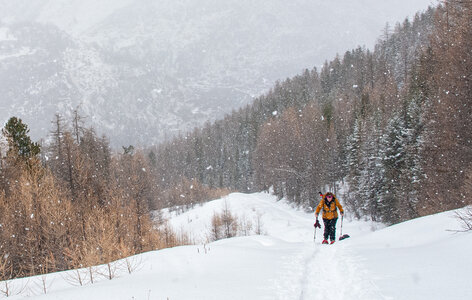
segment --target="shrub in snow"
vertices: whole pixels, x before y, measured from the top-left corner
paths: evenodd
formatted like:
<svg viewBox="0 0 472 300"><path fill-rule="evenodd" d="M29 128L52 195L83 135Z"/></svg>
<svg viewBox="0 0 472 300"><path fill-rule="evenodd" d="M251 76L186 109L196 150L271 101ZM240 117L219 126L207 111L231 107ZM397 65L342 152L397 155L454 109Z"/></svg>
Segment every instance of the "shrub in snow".
<svg viewBox="0 0 472 300"><path fill-rule="evenodd" d="M459 220L460 221L462 226L465 231L471 231L472 229L472 206L468 206L463 209L457 212L456 211L456 216Z"/></svg>

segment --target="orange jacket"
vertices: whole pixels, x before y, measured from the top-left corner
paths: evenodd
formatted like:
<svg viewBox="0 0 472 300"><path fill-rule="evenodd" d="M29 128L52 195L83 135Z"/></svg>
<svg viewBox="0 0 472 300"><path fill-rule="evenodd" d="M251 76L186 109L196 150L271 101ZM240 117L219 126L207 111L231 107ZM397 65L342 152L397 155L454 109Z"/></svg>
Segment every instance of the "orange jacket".
<svg viewBox="0 0 472 300"><path fill-rule="evenodd" d="M333 195L333 200L331 200L328 205L328 201L326 199L326 194L325 194L316 209L315 214L317 216L323 208L323 212L322 217L324 219L331 219L338 218L337 208L339 208L341 214L344 214L344 211L342 207L337 198Z"/></svg>

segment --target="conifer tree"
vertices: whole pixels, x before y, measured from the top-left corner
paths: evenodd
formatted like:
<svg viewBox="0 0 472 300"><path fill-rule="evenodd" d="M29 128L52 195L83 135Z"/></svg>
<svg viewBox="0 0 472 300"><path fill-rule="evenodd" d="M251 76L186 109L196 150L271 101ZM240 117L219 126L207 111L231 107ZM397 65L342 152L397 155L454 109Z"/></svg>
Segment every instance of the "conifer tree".
<svg viewBox="0 0 472 300"><path fill-rule="evenodd" d="M347 195L347 200L350 208L358 219L361 215L360 207L361 208L359 187L360 189L361 175L362 177L361 171L362 167L361 167L362 133L362 124L360 120L356 119L353 130L352 134L348 138L346 149L346 163L345 167L347 171L347 179L350 185L349 192Z"/></svg>
<svg viewBox="0 0 472 300"><path fill-rule="evenodd" d="M29 132L28 126L22 122L22 120L16 117L12 117L7 122L2 130L3 134L7 140L9 149L7 154L13 155L20 158L24 160L28 160L33 158L37 156L40 152L40 147L38 143L32 142L28 134Z"/></svg>

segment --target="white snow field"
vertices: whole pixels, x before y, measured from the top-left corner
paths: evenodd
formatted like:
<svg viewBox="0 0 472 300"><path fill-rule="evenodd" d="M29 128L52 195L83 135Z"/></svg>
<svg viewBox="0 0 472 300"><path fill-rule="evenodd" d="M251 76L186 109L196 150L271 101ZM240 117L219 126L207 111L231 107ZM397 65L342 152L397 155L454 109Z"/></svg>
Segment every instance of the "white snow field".
<svg viewBox="0 0 472 300"><path fill-rule="evenodd" d="M311 299L472 299L472 259L472 232L454 232L461 229L453 211L421 218L386 228L373 222L348 221L349 210L343 225L343 234L347 233L352 237L331 245L321 245L322 233L319 229L314 243L313 213L306 213L265 193L251 194L234 193L172 218L172 224L175 228L191 232L193 238L201 244L150 252L131 259L139 268L129 275L123 268L116 271L117 278L110 280L96 277L96 282L75 287L68 272L59 273L9 282L10 290L22 293L11 299L136 299L168 299L172 300L191 299L282 299ZM226 239L204 245L210 231L212 217L215 211L220 212L226 204L241 219L251 220L254 227L260 219L264 234ZM339 237L341 227L339 219L337 228Z"/></svg>

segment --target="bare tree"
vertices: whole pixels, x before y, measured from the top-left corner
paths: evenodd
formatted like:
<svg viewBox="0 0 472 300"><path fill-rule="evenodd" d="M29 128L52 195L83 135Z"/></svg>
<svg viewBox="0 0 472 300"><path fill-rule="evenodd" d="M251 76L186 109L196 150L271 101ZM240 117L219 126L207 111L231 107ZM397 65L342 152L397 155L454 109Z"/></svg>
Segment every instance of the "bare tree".
<svg viewBox="0 0 472 300"><path fill-rule="evenodd" d="M456 213L456 217L460 222L462 226L464 231L472 231L472 207L470 206L468 206L457 212Z"/></svg>

